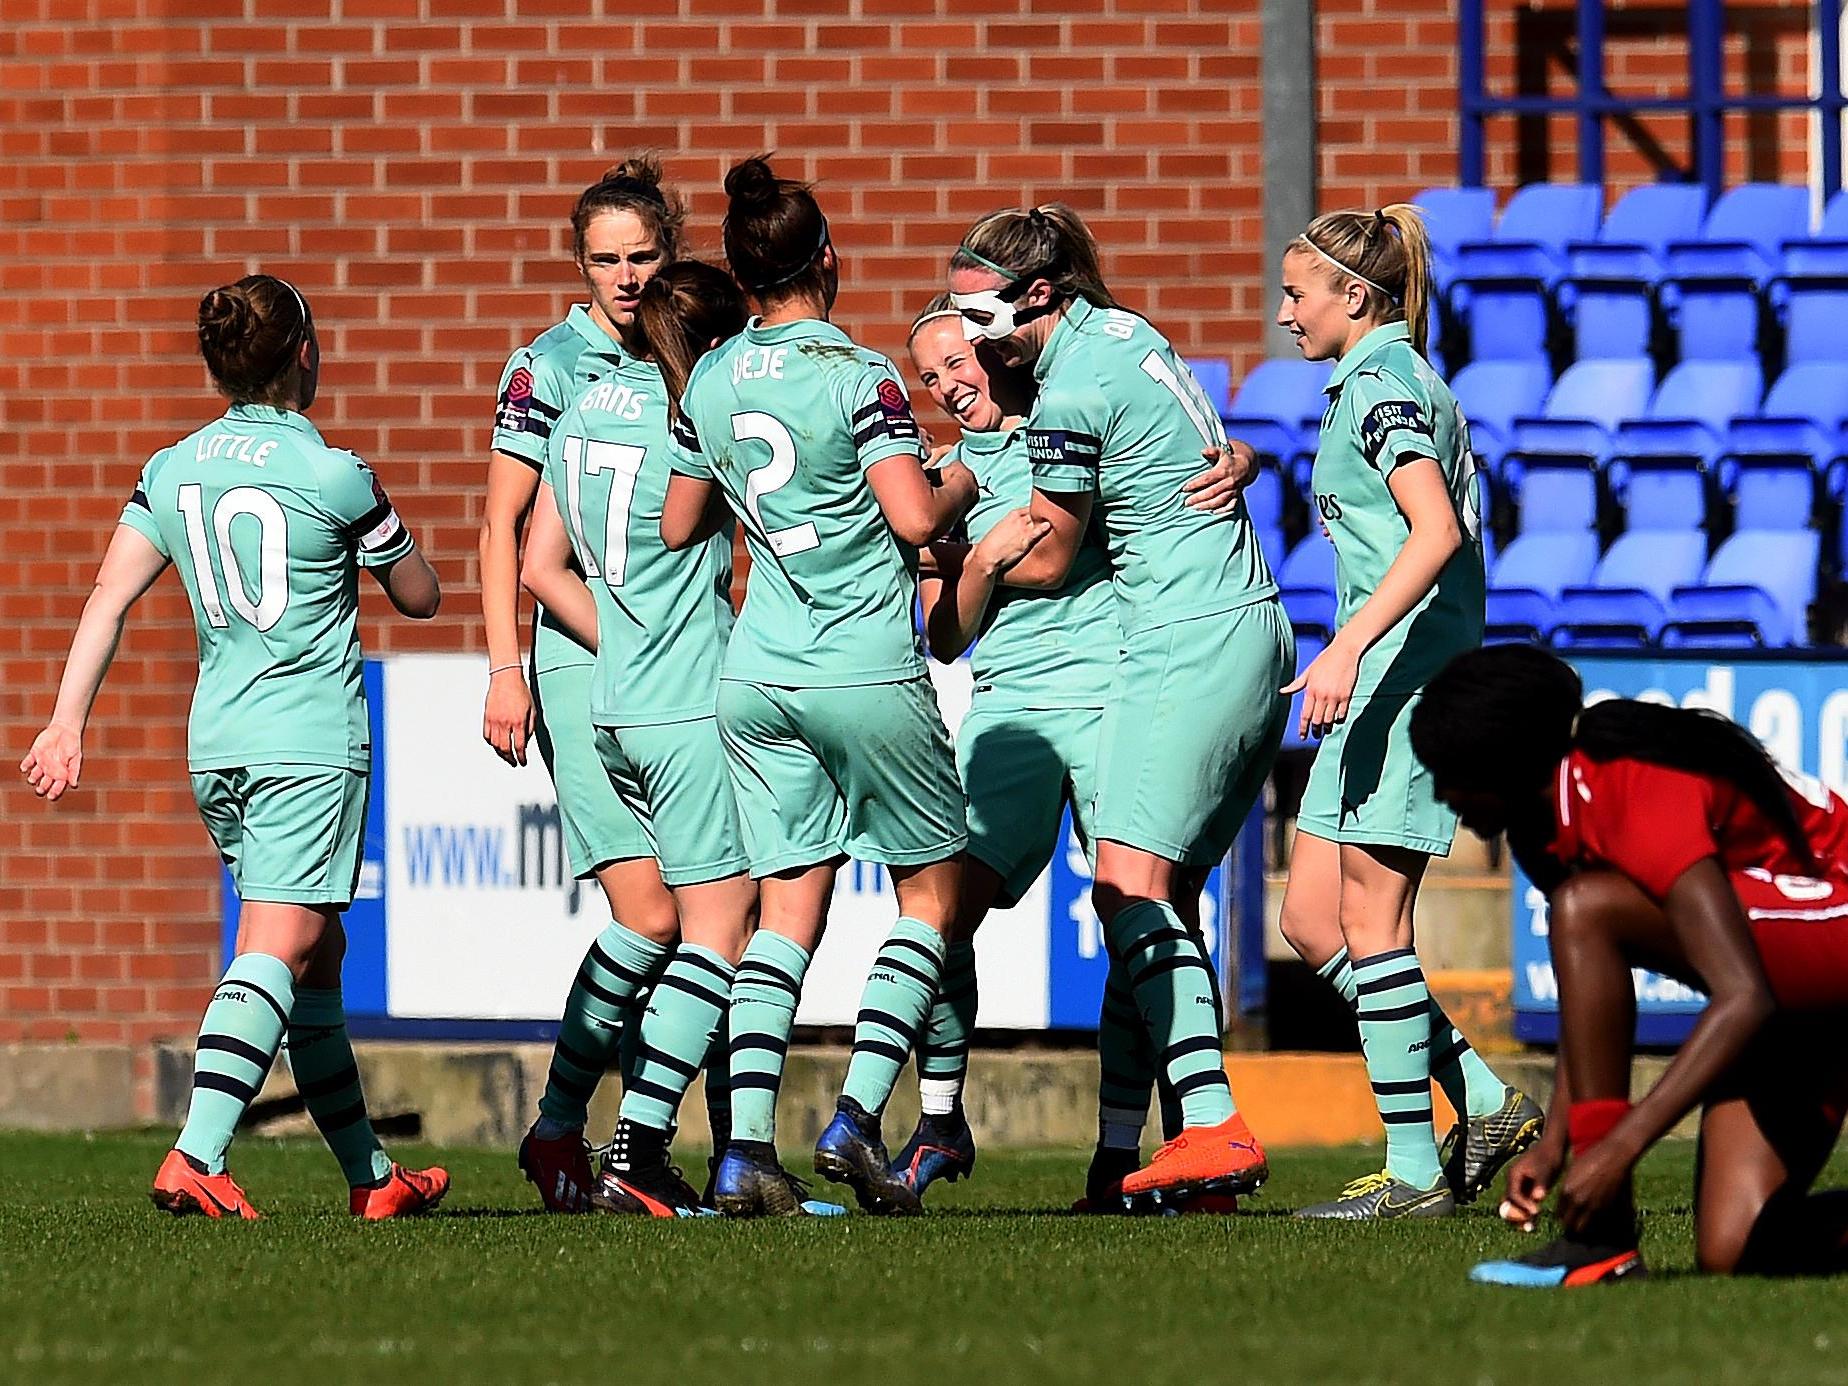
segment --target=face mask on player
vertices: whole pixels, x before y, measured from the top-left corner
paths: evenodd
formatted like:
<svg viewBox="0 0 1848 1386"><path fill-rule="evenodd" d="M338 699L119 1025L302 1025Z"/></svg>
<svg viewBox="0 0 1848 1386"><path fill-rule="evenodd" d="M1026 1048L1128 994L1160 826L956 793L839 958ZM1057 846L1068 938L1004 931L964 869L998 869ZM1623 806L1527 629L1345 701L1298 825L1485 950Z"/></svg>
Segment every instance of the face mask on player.
<svg viewBox="0 0 1848 1386"><path fill-rule="evenodd" d="M950 293L951 301L961 316L961 328L965 341L999 340L1012 336L1018 326L1014 306L998 289L964 294Z"/></svg>

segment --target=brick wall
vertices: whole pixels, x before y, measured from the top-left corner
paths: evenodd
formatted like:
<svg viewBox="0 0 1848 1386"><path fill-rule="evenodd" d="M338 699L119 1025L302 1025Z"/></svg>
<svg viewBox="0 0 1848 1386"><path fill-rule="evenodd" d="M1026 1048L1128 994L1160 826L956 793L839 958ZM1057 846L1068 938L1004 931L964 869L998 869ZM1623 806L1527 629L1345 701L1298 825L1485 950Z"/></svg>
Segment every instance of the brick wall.
<svg viewBox="0 0 1848 1386"><path fill-rule="evenodd" d="M558 317L574 295L562 222L575 191L632 148L658 147L693 202L696 246L715 248L720 173L737 155L778 147L783 170L819 180L847 266L839 316L849 331L891 352L963 226L994 206L1062 195L1087 213L1108 248L1111 275L1188 352L1253 359L1271 303L1271 268L1262 264L1257 0L202 0L5 0L0 56L0 544L0 741L17 756L49 709L61 656L112 521L142 459L214 410L188 329L199 292L259 266L289 275L313 300L328 354L318 424L374 462L440 569L448 595L442 619L423 626L385 620L367 597L368 649L480 649L473 548L491 392L506 352ZM214 865L185 788L183 714L193 655L183 594L168 580L137 611L96 715L83 790L49 810L15 783L0 800L0 1037L133 1041L189 1033L217 963ZM1373 205L1455 177L1455 40L1449 0L1321 0L1322 205ZM1492 73L1557 86L1570 3L1499 7ZM1734 7L1734 69L1800 88L1804 60L1797 3ZM1677 81L1658 40L1675 9L1633 6L1613 66L1625 87ZM1568 137L1502 124L1493 180L1571 172ZM1739 171L1801 174L1801 142L1760 121ZM1613 136L1613 165L1629 178L1646 162Z"/></svg>

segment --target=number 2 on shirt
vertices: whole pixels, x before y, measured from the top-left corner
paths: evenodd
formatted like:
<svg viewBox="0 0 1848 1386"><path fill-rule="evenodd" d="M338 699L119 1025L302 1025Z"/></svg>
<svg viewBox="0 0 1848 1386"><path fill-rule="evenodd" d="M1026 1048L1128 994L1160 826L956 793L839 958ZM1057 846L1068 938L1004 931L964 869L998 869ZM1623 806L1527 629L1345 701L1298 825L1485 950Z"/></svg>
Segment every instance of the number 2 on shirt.
<svg viewBox="0 0 1848 1386"><path fill-rule="evenodd" d="M767 443L771 453L769 463L750 472L746 479L744 503L750 518L775 555L785 557L818 548L820 541L816 527L811 521L779 529L771 529L760 512L763 499L785 486L794 478L797 460L794 441L785 425L772 415L758 411L748 411L731 415L734 441L758 440Z"/></svg>

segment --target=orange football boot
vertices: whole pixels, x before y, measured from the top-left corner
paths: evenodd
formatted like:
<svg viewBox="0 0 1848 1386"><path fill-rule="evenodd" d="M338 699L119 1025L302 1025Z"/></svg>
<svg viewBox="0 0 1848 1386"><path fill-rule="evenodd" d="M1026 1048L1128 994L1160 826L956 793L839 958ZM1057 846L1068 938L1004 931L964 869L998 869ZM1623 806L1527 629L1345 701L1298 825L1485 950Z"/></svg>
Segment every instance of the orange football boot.
<svg viewBox="0 0 1848 1386"><path fill-rule="evenodd" d="M447 1171L439 1167L417 1170L407 1169L393 1161L389 1175L377 1187L355 1187L351 1191L349 1208L352 1214L367 1220L382 1220L419 1214L435 1207L448 1192L450 1181Z"/></svg>
<svg viewBox="0 0 1848 1386"><path fill-rule="evenodd" d="M205 1172L191 1159L175 1148L168 1153L157 1173L150 1195L156 1206L176 1216L197 1213L216 1219L229 1217L255 1221L260 1216L227 1171L213 1175Z"/></svg>
<svg viewBox="0 0 1848 1386"><path fill-rule="evenodd" d="M1218 1126L1185 1128L1176 1138L1160 1147L1149 1164L1123 1178L1124 1195L1192 1193L1253 1194L1269 1175L1265 1153L1240 1114L1235 1113Z"/></svg>

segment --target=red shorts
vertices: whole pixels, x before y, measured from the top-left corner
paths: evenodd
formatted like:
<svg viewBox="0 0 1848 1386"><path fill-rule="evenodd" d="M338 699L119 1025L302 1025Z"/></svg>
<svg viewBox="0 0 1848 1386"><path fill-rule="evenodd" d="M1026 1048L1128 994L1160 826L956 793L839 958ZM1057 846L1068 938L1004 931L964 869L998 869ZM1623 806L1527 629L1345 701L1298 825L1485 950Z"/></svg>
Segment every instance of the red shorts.
<svg viewBox="0 0 1848 1386"><path fill-rule="evenodd" d="M1736 893L1747 916L1778 1006L1788 1010L1848 1009L1848 881L1773 874L1759 867L1729 874Z"/></svg>

